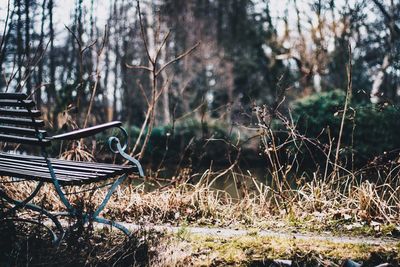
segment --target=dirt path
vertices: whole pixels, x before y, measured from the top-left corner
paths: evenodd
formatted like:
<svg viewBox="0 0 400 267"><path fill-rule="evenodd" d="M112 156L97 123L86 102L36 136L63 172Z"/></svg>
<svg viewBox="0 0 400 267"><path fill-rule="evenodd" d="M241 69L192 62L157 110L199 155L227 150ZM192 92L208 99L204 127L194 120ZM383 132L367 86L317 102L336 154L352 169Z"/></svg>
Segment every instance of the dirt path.
<svg viewBox="0 0 400 267"><path fill-rule="evenodd" d="M184 231L191 234L196 234L200 235L222 237L226 238L243 236L248 235L255 235L265 237L292 239L316 241L326 241L335 243L350 244L382 245L395 245L400 243L400 238L377 237L351 236L335 236L330 233L295 233L278 231L264 230L256 230L252 229L248 230L242 229L216 228L196 227L177 227L165 225L155 225L153 226L145 226L144 229L152 229L158 231L165 231L173 233L177 233L180 231ZM122 224L131 230L136 230L144 227L135 224L123 223Z"/></svg>

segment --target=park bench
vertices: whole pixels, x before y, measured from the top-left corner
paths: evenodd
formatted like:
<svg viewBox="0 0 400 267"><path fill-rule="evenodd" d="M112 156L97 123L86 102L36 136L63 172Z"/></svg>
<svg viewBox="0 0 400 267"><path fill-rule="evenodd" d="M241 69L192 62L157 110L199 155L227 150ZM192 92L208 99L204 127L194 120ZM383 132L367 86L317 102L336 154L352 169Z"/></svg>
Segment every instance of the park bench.
<svg viewBox="0 0 400 267"><path fill-rule="evenodd" d="M56 234L50 227L43 225L49 230L56 243L61 240L65 232L58 218L64 216L82 219L85 224L92 221L113 226L129 235L129 229L118 223L98 216L106 205L115 189L126 179L129 174L136 173L143 177L144 175L141 165L138 161L124 152L127 145L128 134L121 126L121 122L117 121L107 123L50 137L44 129L44 122L41 118L41 112L35 108L35 104L33 100L28 99L27 95L22 93L0 93L0 142L34 146L39 155L31 155L12 153L0 151L0 177L12 177L13 181L32 180L37 182L36 188L32 191L26 199L18 200L9 195L0 187L0 200L7 203L7 209L1 215L0 220L10 220L15 219L16 210L27 209L42 214L52 221L60 234ZM119 128L126 142L122 145L119 137L113 136L109 137L107 143L112 152L120 155L131 163L128 165L121 165L101 163L64 160L49 157L47 150L52 143L58 140L77 140L95 135L111 128ZM107 179L115 179L110 184L108 191L104 199L94 211L89 214L83 214L70 203L66 196L65 187L92 183L106 180ZM54 213L32 203L31 202L45 183L52 183L61 201L65 207L65 212ZM30 221L37 224L37 220Z"/></svg>

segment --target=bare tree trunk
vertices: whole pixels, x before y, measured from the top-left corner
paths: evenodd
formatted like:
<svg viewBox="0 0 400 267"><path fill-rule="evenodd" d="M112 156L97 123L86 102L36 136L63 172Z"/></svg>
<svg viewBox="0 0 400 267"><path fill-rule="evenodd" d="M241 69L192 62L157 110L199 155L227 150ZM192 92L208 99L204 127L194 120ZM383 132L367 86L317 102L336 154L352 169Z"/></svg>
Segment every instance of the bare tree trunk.
<svg viewBox="0 0 400 267"><path fill-rule="evenodd" d="M25 50L26 64L26 68L30 68L31 63L30 60L30 16L29 12L30 6L30 0L25 0ZM32 88L31 79L31 75L29 75L29 71L27 70L26 69L27 76L25 77L26 81L27 93L29 96L31 93Z"/></svg>
<svg viewBox="0 0 400 267"><path fill-rule="evenodd" d="M39 47L38 49L40 54L44 53L43 52L44 32L44 26L46 19L45 11L46 9L46 0L43 0L42 5L42 15L40 32L40 36ZM38 85L41 86L43 79L43 61L42 59L39 63L38 68ZM38 109L42 108L41 107L42 98L41 89L43 88L39 88L36 93L36 101Z"/></svg>
<svg viewBox="0 0 400 267"><path fill-rule="evenodd" d="M53 17L53 0L49 0L48 6L49 18L49 36L50 40L49 61L49 69L50 85L46 87L47 89L47 104L49 112L49 115L53 117L52 118L53 125L56 125L56 117L58 117L54 114L51 114L51 107L54 106L55 100L55 67L56 69L54 58L55 57L54 50L54 38Z"/></svg>
<svg viewBox="0 0 400 267"><path fill-rule="evenodd" d="M170 83L168 80L167 74L164 71L161 75L164 82L165 83L163 91L163 123L166 124L170 124L171 120L170 108L169 99L169 91Z"/></svg>
<svg viewBox="0 0 400 267"><path fill-rule="evenodd" d="M94 38L94 31L96 26L95 25L94 8L94 0L91 0L90 9L90 33L89 37L90 35L90 40L93 40Z"/></svg>
<svg viewBox="0 0 400 267"><path fill-rule="evenodd" d="M386 70L389 67L390 63L390 58L389 54L386 54L383 60L381 67L378 71L373 82L371 90L370 99L372 103L378 103L380 98L380 88L383 83L384 78Z"/></svg>
<svg viewBox="0 0 400 267"><path fill-rule="evenodd" d="M147 23L145 25L148 27L145 27L145 34L144 38L147 38L147 45L148 53L150 56L148 59L148 64L151 65L152 63L150 57L154 59L156 55L157 37L156 38L157 32L153 29L157 28L152 8L153 6L153 1L149 1L148 3L144 5L145 9L146 19ZM155 96L155 93L157 81L157 77L154 76L152 72L149 72L149 80L150 80L152 85L153 85L151 92L151 94ZM156 106L154 106L153 105L151 114L156 114ZM150 121L149 129L151 130L153 125L153 121ZM152 118L152 116L149 117Z"/></svg>
<svg viewBox="0 0 400 267"><path fill-rule="evenodd" d="M120 53L119 44L119 38L115 38L115 55L114 76L114 84L113 93L112 116L113 120L117 120L117 95L119 74L118 70L119 70ZM117 37L119 34L120 27L118 27L119 24L117 20L117 17L119 17L118 6L118 0L115 0L114 5L114 31Z"/></svg>
<svg viewBox="0 0 400 267"><path fill-rule="evenodd" d="M110 47L109 49L110 41L110 33L111 33L110 29L111 25L112 10L112 6L110 3L110 13L109 17L107 21L107 29L106 29L108 32L107 36L108 36L105 54L105 69L103 83L103 104L106 108L107 112L106 117L107 121L113 120L112 119L112 113L109 111L112 111L111 106L110 100L108 96L108 82L109 84L110 61L109 57L110 53Z"/></svg>
<svg viewBox="0 0 400 267"><path fill-rule="evenodd" d="M166 72L162 72L161 75L164 86L162 94L162 99L163 115L162 113L163 122L165 125L170 123L171 121L170 107L169 98L169 93L170 81L168 80L168 76ZM160 52L160 61L161 61L163 65L166 61L166 49L167 45L165 45Z"/></svg>
<svg viewBox="0 0 400 267"><path fill-rule="evenodd" d="M81 102L85 103L84 102L82 98L83 98L85 87L86 87L84 81L83 77L84 73L83 64L83 60L81 52L81 47L83 43L82 39L83 33L83 25L82 18L83 8L82 4L83 0L78 0L77 9L77 19L75 22L77 25L77 30L78 54L77 52L78 58L76 68L78 71L78 77L77 96L76 105L78 110L81 110L81 105L84 106ZM79 116L78 115L77 120L79 120Z"/></svg>
<svg viewBox="0 0 400 267"><path fill-rule="evenodd" d="M17 24L17 55L18 75L18 83L21 81L22 77L22 69L21 71L22 65L23 46L22 33L22 15L21 4L21 0L17 0L16 2L17 8L17 13L18 17Z"/></svg>
<svg viewBox="0 0 400 267"><path fill-rule="evenodd" d="M381 66L376 75L372 86L371 91L370 99L373 104L379 102L380 96L381 87L386 73L386 69L390 66L391 59L390 54L393 48L395 37L400 34L400 28L396 25L394 17L394 3L395 2L391 1L391 11L388 12L385 8L382 3L377 0L372 0L378 8L386 19L386 26L390 29L389 48L387 54L385 55Z"/></svg>
<svg viewBox="0 0 400 267"><path fill-rule="evenodd" d="M14 9L11 13L10 8L10 2L8 2L7 11L7 13L4 26L3 35L0 44L0 73L1 73L3 69L2 70L3 63L5 59L5 56L7 49L8 40L10 36L10 31L11 33L14 11ZM7 27L8 25L8 29ZM1 86L1 82L0 84Z"/></svg>

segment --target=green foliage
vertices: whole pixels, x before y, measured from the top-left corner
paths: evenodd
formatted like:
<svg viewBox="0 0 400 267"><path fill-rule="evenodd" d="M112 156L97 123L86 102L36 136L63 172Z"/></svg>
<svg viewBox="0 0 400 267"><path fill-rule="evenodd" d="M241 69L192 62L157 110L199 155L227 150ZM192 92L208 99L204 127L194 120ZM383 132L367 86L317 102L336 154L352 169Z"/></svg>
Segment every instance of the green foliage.
<svg viewBox="0 0 400 267"><path fill-rule="evenodd" d="M236 142L236 136L229 133L229 126L207 122L202 122L192 119L189 119L179 122L174 125L163 125L154 128L151 134L149 143L146 149L146 155L145 159L157 164L163 157L167 163L176 164L182 159L184 164L190 162L194 164L208 164L211 159L217 163L225 163L228 159L228 154L231 153L229 142ZM132 142L136 142L140 129L136 127L132 127L130 133Z"/></svg>
<svg viewBox="0 0 400 267"><path fill-rule="evenodd" d="M371 104L352 102L346 115L344 130L342 138L342 147L348 148L343 150L342 156L349 156L350 151L353 151L358 164L363 164L377 156L400 148L400 127L399 112L394 106L380 106ZM329 136L337 142L340 126L345 98L345 92L341 90L334 90L327 92L319 93L299 100L294 103L293 110L293 114L297 122L297 129L302 133L309 137L318 139L325 143L329 143Z"/></svg>

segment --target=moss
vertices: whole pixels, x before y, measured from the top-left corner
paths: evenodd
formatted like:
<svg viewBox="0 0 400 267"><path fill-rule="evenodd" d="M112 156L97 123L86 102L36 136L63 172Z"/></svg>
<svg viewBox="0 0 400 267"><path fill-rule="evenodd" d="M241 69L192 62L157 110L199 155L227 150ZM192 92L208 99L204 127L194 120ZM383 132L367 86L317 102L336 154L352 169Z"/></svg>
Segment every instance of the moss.
<svg viewBox="0 0 400 267"><path fill-rule="evenodd" d="M187 228L188 227L183 226L179 228L176 234L177 237L182 240L188 240L190 235L190 233Z"/></svg>
<svg viewBox="0 0 400 267"><path fill-rule="evenodd" d="M396 227L396 225L392 224L386 224L388 225L383 225L381 228L381 233L386 236L390 236L397 232L398 231Z"/></svg>
<svg viewBox="0 0 400 267"><path fill-rule="evenodd" d="M247 230L247 235L252 236L258 236L260 230L256 228L252 228Z"/></svg>
<svg viewBox="0 0 400 267"><path fill-rule="evenodd" d="M363 261L369 258L372 252L381 255L398 251L400 247L400 243L392 246L381 246L365 244L339 243L314 239L300 240L289 238L267 237L258 235L247 235L229 238L191 234L187 240L191 244L196 255L204 255L196 260L199 265L205 264L202 259L208 262L217 262L223 265L235 264L235 266L245 265L254 261L262 259L264 260L273 259L292 259L317 257L319 259L326 259L332 262L338 263L347 258L350 258L357 261Z"/></svg>

